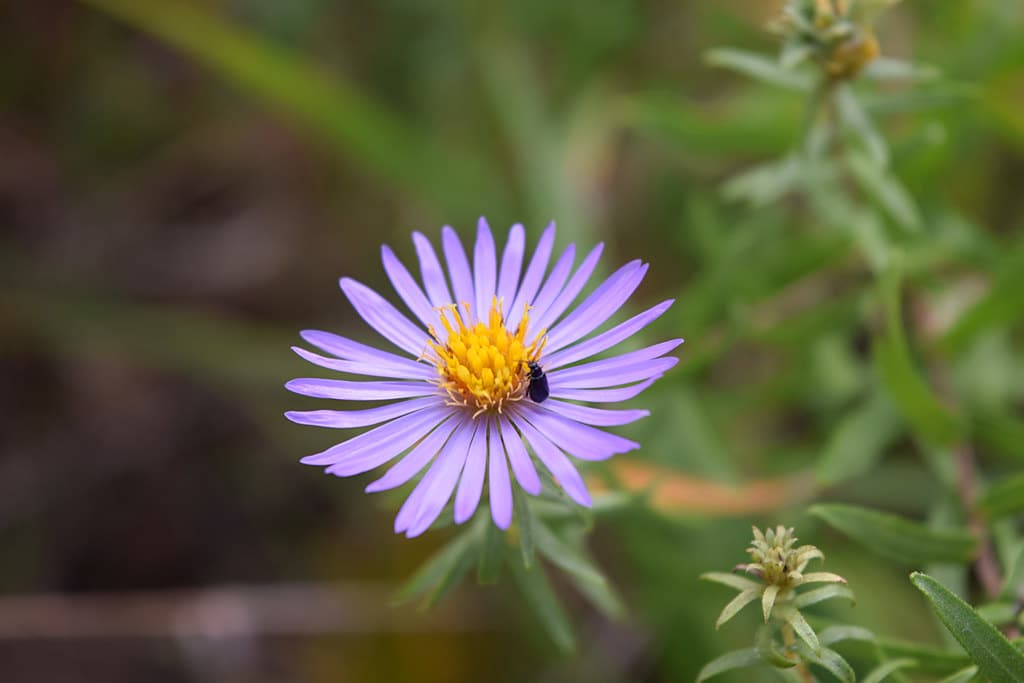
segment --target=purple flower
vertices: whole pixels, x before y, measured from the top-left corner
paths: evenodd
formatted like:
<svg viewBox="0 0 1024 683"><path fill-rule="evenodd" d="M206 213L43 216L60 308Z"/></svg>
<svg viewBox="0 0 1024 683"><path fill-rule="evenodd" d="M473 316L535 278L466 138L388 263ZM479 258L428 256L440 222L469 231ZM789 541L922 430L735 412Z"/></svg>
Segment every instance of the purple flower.
<svg viewBox="0 0 1024 683"><path fill-rule="evenodd" d="M339 286L362 318L402 354L377 349L328 332L303 330L302 338L329 356L294 347L295 352L315 365L347 374L378 378L370 381L304 378L287 382L289 391L312 397L356 401L390 401L369 409L294 411L285 415L295 423L335 428L374 428L301 460L337 476L358 475L398 459L366 492L380 491L403 485L426 470L396 516L395 530L413 538L430 527L454 495L454 519L460 524L473 516L487 484L492 518L497 526L505 530L512 520L512 476L523 490L537 496L543 487L535 465L543 465L574 502L589 507L590 495L571 458L593 462L638 448L637 443L597 428L630 423L649 414L647 410L613 410L587 406L577 402L610 403L634 398L678 361L666 355L683 341L676 339L605 359L581 362L627 339L662 314L673 302L669 299L601 333L590 335L618 311L640 284L649 266L636 259L612 274L576 307L570 310L596 266L604 245L596 246L573 272L575 245L568 246L545 277L555 237L554 224L545 229L524 273L525 235L522 225L512 226L499 262L494 240L486 221L481 217L471 264L454 229L445 226L441 236L448 277L428 239L418 232L412 234L420 265L422 287L386 245L382 247L383 266L394 288L414 317L413 321L369 287L344 277ZM547 380L551 398L530 389L531 382L541 382Z"/></svg>

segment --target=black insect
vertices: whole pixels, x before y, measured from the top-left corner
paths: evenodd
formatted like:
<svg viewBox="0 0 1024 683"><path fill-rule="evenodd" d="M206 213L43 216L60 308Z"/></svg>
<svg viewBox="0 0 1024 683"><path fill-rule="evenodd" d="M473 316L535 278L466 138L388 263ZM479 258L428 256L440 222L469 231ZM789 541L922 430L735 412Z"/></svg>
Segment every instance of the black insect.
<svg viewBox="0 0 1024 683"><path fill-rule="evenodd" d="M527 392L531 400L538 403L542 402L548 398L550 392L547 378L544 371L536 361L529 361L527 364L529 368L529 384Z"/></svg>

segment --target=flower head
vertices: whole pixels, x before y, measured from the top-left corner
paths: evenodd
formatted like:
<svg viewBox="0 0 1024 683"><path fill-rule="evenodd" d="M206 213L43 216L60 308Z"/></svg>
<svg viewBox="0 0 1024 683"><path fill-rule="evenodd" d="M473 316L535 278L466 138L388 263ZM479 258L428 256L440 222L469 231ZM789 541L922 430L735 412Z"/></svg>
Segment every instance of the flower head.
<svg viewBox="0 0 1024 683"><path fill-rule="evenodd" d="M499 261L494 239L485 219L480 220L471 263L455 231L446 226L442 232L443 267L427 237L413 233L423 286L386 245L382 249L384 270L414 321L373 290L349 278L341 278L341 288L363 320L403 354L379 349L324 331L303 331L302 338L330 356L294 347L295 352L315 365L347 374L375 378L368 381L310 378L294 379L286 387L305 396L352 401L388 401L368 409L289 412L285 416L297 423L336 428L376 427L301 460L341 477L356 475L396 461L384 475L367 487L368 493L398 487L424 473L398 513L394 528L412 538L431 526L454 495L454 518L458 524L470 519L478 507L486 481L492 518L504 530L512 521L512 485L536 496L543 487L535 465L542 465L574 502L589 507L591 498L572 460L602 460L638 447L637 443L597 428L627 424L649 414L644 410L611 410L577 403L613 403L635 397L678 361L667 354L683 341L676 339L601 360L586 360L620 343L661 315L673 302L667 300L597 335L591 334L616 313L641 283L648 265L635 260L620 268L570 311L596 267L603 245L596 246L573 271L575 245L569 245L549 270L555 234L553 224L545 230L524 271L525 231L519 224L512 227Z"/></svg>

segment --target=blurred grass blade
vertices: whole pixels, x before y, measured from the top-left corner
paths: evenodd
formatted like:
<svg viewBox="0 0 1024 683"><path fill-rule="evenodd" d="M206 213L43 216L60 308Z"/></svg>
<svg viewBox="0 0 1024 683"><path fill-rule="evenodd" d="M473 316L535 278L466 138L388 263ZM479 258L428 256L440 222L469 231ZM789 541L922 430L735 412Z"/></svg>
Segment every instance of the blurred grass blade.
<svg viewBox="0 0 1024 683"><path fill-rule="evenodd" d="M875 642L875 635L869 630L862 627L850 625L835 625L824 628L818 635L820 643L824 646L829 646L838 642L849 640L853 640L869 642Z"/></svg>
<svg viewBox="0 0 1024 683"><path fill-rule="evenodd" d="M910 194L893 174L866 154L858 152L852 152L846 156L849 169L863 191L870 197L902 228L908 232L918 232L921 228L921 219L919 209Z"/></svg>
<svg viewBox="0 0 1024 683"><path fill-rule="evenodd" d="M534 527L534 534L538 550L550 561L569 575L574 586L609 617L619 617L625 613L625 608L600 569L584 554L583 550L573 546L559 537L538 519ZM581 542L585 536L579 536Z"/></svg>
<svg viewBox="0 0 1024 683"><path fill-rule="evenodd" d="M917 663L916 670L926 674L939 675L948 675L962 669L970 663L969 658L961 652L950 652L915 643L883 639L878 642L881 651L889 658L907 658L912 659Z"/></svg>
<svg viewBox="0 0 1024 683"><path fill-rule="evenodd" d="M990 486L978 500L978 505L990 519L1019 513L1024 511L1024 473L1020 473L1002 480Z"/></svg>
<svg viewBox="0 0 1024 683"><path fill-rule="evenodd" d="M527 569L533 566L535 559L535 541L533 528L536 522L529 500L518 485L514 483L513 487L514 519L518 537L522 565Z"/></svg>
<svg viewBox="0 0 1024 683"><path fill-rule="evenodd" d="M911 582L928 598L943 624L960 643L982 673L993 683L1020 683L1024 678L1024 653L1013 645L992 625L980 617L969 605L928 575L916 572L911 575Z"/></svg>
<svg viewBox="0 0 1024 683"><path fill-rule="evenodd" d="M833 485L865 473L875 467L881 459L885 450L899 435L901 422L893 404L883 392L875 391L859 406L843 418L835 429L818 463L816 475L819 481L826 485Z"/></svg>
<svg viewBox="0 0 1024 683"><path fill-rule="evenodd" d="M878 57L870 62L862 72L863 76L869 79L879 81L923 82L936 80L941 76L941 72L938 68L927 65L919 65L903 60L887 57Z"/></svg>
<svg viewBox="0 0 1024 683"><path fill-rule="evenodd" d="M813 505L809 511L871 550L881 555L907 564L920 565L932 562L965 563L973 559L976 545L973 537L966 529L931 528L898 516L855 506L842 504Z"/></svg>
<svg viewBox="0 0 1024 683"><path fill-rule="evenodd" d="M971 416L971 430L985 446L1001 455L1006 456L1020 463L1024 463L1024 421L1008 412L998 411L986 411L977 413Z"/></svg>
<svg viewBox="0 0 1024 683"><path fill-rule="evenodd" d="M755 648L746 648L748 649L737 650L727 653L713 660L703 667L697 676L696 683L700 683L720 674L740 668L746 668L764 662Z"/></svg>
<svg viewBox="0 0 1024 683"><path fill-rule="evenodd" d="M449 541L402 585L395 594L393 600L397 603L403 603L429 592L430 594L426 602L427 606L433 605L463 578L473 564L475 557L473 551L474 542L479 534L475 524Z"/></svg>
<svg viewBox="0 0 1024 683"><path fill-rule="evenodd" d="M525 569L517 559L510 556L509 567L521 590L526 603L541 622L553 642L560 651L567 654L575 650L575 640L572 627L540 564L536 564L530 569Z"/></svg>
<svg viewBox="0 0 1024 683"><path fill-rule="evenodd" d="M863 148L872 162L879 167L884 168L888 166L889 160L889 150L884 138L874 125L870 118L860 103L856 95L848 84L840 84L835 91L835 102L840 118L848 129L854 133L860 140Z"/></svg>
<svg viewBox="0 0 1024 683"><path fill-rule="evenodd" d="M733 70L756 80L798 92L809 92L813 85L813 80L809 73L793 71L783 68L777 61L753 52L731 48L719 48L705 52L705 60L708 64Z"/></svg>
<svg viewBox="0 0 1024 683"><path fill-rule="evenodd" d="M977 614L986 621L996 626L1012 623L1017 619L1018 607L1010 600L998 602L992 602L980 605L976 609Z"/></svg>
<svg viewBox="0 0 1024 683"><path fill-rule="evenodd" d="M863 679L861 683L881 683L893 673L901 669L913 667L917 664L914 659L903 658L885 662L881 664L873 670Z"/></svg>
<svg viewBox="0 0 1024 683"><path fill-rule="evenodd" d="M979 674L977 666L970 666L955 673L941 680L937 683L972 683L977 680Z"/></svg>
<svg viewBox="0 0 1024 683"><path fill-rule="evenodd" d="M830 584L799 594L793 601L793 606L800 609L831 599L838 598L843 598L848 600L852 603L856 601L853 593L847 586L840 584Z"/></svg>
<svg viewBox="0 0 1024 683"><path fill-rule="evenodd" d="M494 524L487 520L485 525L484 536L484 541L481 545L481 551L478 561L477 576L479 584L492 584L497 583L504 558L505 538L505 533Z"/></svg>
<svg viewBox="0 0 1024 683"><path fill-rule="evenodd" d="M482 204L501 200L500 187L478 161L435 145L425 133L420 133L336 74L328 74L318 66L195 5L179 1L129 0L80 0L90 6L164 42L242 90L261 99L279 112L330 142L335 149L383 177L431 202L438 202L447 207L478 213Z"/></svg>

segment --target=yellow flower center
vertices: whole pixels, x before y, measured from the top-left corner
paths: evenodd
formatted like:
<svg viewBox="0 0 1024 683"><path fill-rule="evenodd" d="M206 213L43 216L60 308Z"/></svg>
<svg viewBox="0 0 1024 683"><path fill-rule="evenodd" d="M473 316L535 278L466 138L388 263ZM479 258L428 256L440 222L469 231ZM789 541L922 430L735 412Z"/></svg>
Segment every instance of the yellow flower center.
<svg viewBox="0 0 1024 683"><path fill-rule="evenodd" d="M529 383L529 370L528 363L537 359L544 345L543 331L533 343L527 344L525 340L529 319L527 306L514 334L506 328L499 301L495 298L492 303L487 322L479 321L469 328L464 321L470 318L470 305L464 302L465 319L455 304L442 307L440 319L446 333L445 339L431 326L429 330L434 339L429 342L437 355L436 363L442 388L446 390L453 404L462 405L475 409L474 417L491 410L500 412L506 402L519 400L524 396Z"/></svg>

